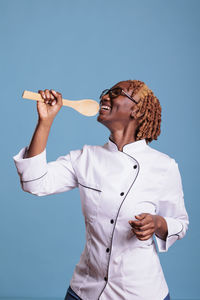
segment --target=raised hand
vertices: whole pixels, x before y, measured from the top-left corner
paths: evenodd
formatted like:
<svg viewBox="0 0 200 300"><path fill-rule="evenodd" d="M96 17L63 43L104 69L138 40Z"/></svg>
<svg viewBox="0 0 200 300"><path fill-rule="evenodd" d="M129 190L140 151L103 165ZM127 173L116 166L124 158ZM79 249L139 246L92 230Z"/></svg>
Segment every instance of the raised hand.
<svg viewBox="0 0 200 300"><path fill-rule="evenodd" d="M55 117L61 108L63 104L62 99L62 94L51 89L51 90L46 89L43 91L44 90L39 90L38 92L44 100L44 103L37 101L37 108L39 119L39 121L43 121L47 122L52 123Z"/></svg>

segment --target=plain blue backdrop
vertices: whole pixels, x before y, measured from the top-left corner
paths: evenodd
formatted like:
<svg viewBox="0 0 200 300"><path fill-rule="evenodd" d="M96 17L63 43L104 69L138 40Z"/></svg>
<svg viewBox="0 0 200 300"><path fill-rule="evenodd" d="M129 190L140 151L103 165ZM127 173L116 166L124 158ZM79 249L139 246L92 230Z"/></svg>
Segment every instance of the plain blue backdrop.
<svg viewBox="0 0 200 300"><path fill-rule="evenodd" d="M199 102L200 39L199 35L200 21L200 1L196 0L98 0L33 0L0 0L1 74L1 194L0 211L0 297L64 297L74 268L83 249L85 239L84 222L81 212L78 189L67 193L44 197L36 197L26 193L21 190L18 176L12 158L22 147L28 145L37 121L36 102L21 99L23 90L54 89L62 92L64 98L72 99L91 98L98 100L98 96L103 89L108 88L120 80L137 79L144 81L160 100L162 107L162 132L158 140L150 144L155 148L173 157L178 162L184 187L185 203L190 219L190 225L186 237L178 242L166 253L159 254L172 298L187 299L199 299L200 244L199 237L199 213L200 209L199 198L199 115L200 107ZM85 117L72 109L64 107L57 116L50 135L47 148L48 160L52 160L74 149L80 149L85 144L105 144L109 136L109 131L96 121L96 117Z"/></svg>

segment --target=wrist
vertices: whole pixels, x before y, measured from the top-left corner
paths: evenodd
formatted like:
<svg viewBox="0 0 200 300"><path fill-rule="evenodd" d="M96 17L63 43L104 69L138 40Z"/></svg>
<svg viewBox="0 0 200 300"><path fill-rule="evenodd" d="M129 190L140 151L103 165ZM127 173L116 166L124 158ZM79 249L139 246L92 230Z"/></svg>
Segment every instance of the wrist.
<svg viewBox="0 0 200 300"><path fill-rule="evenodd" d="M158 215L155 216L156 222L155 220L156 225L155 223L156 227L155 225L156 229L156 230L160 230L160 229L162 225L162 221L160 216Z"/></svg>
<svg viewBox="0 0 200 300"><path fill-rule="evenodd" d="M53 119L40 119L39 117L38 122L38 126L43 128L46 129L50 129L52 125L53 121Z"/></svg>
<svg viewBox="0 0 200 300"><path fill-rule="evenodd" d="M166 220L161 216L157 215L155 216L156 218L156 223L155 228L156 226L155 234L160 238L164 240L166 240L168 232L168 230Z"/></svg>

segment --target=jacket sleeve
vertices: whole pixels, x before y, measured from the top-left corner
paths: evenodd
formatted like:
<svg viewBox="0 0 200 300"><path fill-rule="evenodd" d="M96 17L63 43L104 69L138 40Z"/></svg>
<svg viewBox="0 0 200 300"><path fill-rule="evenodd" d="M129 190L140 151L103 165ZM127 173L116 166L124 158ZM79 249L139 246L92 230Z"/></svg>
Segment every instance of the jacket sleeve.
<svg viewBox="0 0 200 300"><path fill-rule="evenodd" d="M159 198L159 202L157 214L161 216L166 220L168 228L168 235L165 241L161 239L155 235L156 240L159 252L166 252L169 248L175 241L184 237L188 228L189 220L188 215L185 208L184 200L184 196L182 186L181 178L178 166L174 159L171 159L170 165L164 177L164 181L163 188L161 194Z"/></svg>
<svg viewBox="0 0 200 300"><path fill-rule="evenodd" d="M75 159L81 155L81 150L72 151L65 156L61 156L55 161L47 163L46 158L46 149L40 154L30 158L23 158L26 152L26 148L23 148L17 155L13 157L20 179L22 189L27 192L40 196L48 195L58 193L64 192L72 189L78 186L77 179L75 172L72 165L72 160Z"/></svg>

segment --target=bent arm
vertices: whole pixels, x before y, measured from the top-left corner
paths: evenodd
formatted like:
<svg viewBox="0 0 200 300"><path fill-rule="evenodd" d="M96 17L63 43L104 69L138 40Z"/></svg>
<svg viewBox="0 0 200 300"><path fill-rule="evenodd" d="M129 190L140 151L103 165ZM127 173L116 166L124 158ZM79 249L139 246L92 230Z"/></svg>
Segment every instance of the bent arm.
<svg viewBox="0 0 200 300"><path fill-rule="evenodd" d="M38 101L37 104L38 118L38 122L29 147L26 149L25 158L29 158L37 155L41 153L45 150L50 130L55 117L61 108L62 106L62 95L58 92L56 92L53 90L50 91L46 89L45 91L39 91L39 92L44 100L44 104Z"/></svg>
<svg viewBox="0 0 200 300"><path fill-rule="evenodd" d="M23 190L36 195L40 196L63 192L71 189L77 186L76 174L75 173L72 166L71 155L69 154L58 159L55 162L47 163L46 158L46 146L51 126L55 117L62 106L62 95L58 92L46 90L44 91L39 91L45 102L37 102L38 122L29 147L22 149L14 158L15 163L20 179L21 185ZM78 156L81 151L74 151Z"/></svg>
<svg viewBox="0 0 200 300"><path fill-rule="evenodd" d="M164 219L167 225L167 234L166 239L162 239L162 232L158 231L155 235L159 251L164 252L168 250L170 246L174 244L176 240L184 237L188 228L189 220L187 212L185 207L184 200L184 196L182 186L181 178L177 163L173 159L170 164L169 168L164 179L164 185L160 196L159 203L159 207L157 213L160 216ZM163 228L166 226L160 226Z"/></svg>

